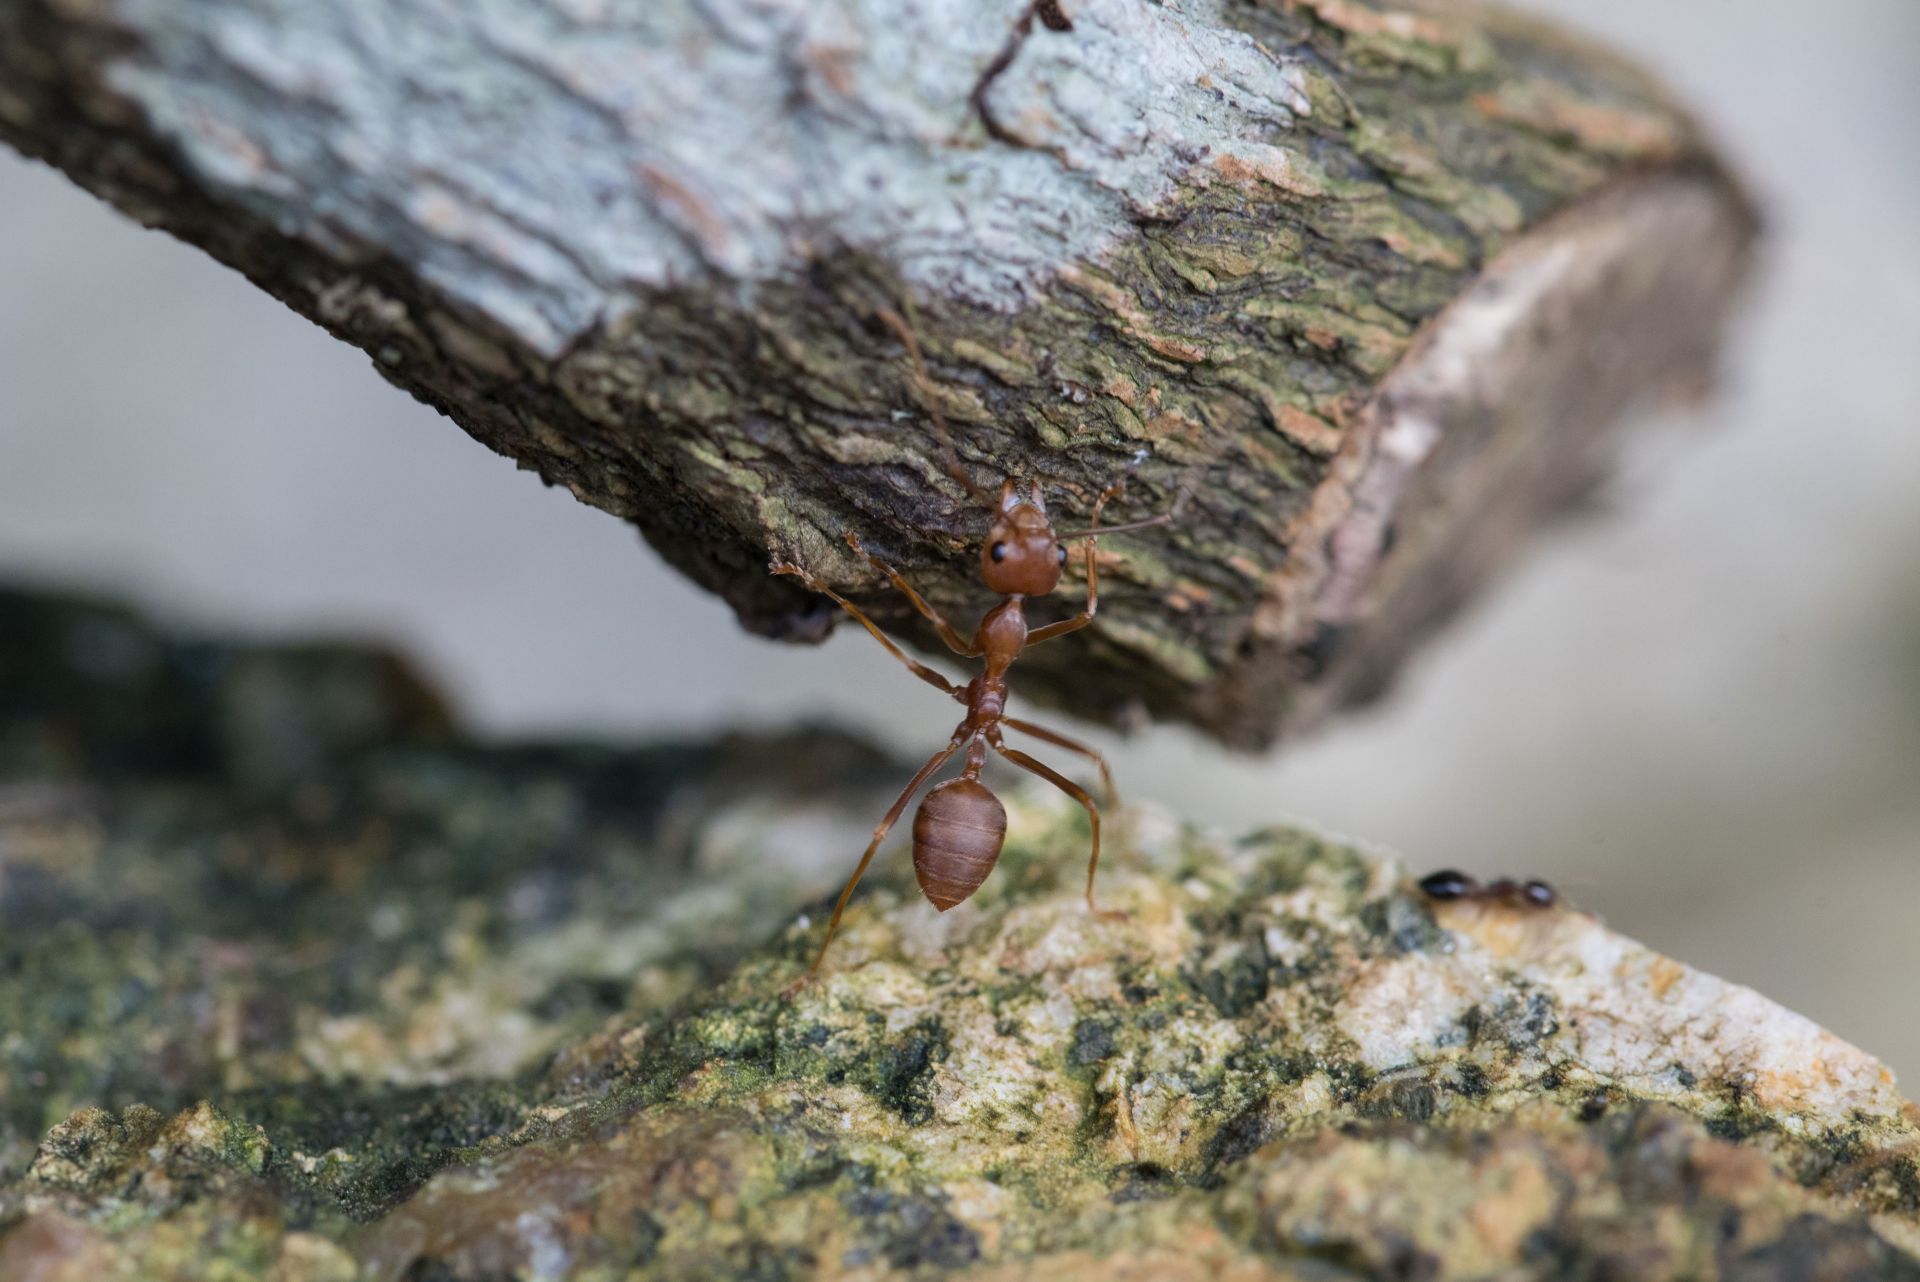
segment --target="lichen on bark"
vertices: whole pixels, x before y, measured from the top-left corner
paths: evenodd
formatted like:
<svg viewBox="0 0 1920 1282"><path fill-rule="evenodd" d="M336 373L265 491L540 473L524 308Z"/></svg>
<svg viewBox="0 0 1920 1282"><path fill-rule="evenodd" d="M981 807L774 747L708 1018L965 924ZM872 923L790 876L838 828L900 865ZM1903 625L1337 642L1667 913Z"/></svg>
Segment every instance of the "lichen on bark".
<svg viewBox="0 0 1920 1282"><path fill-rule="evenodd" d="M898 776L880 756L832 733L638 747L473 745L404 665L351 647L265 647L165 637L113 607L0 594L0 1229L0 1277L302 1280L902 1277L1235 1279L1920 1277L1920 1120L1875 1060L1753 993L1649 952L1576 908L1428 902L1395 861L1287 827L1228 838L1147 810L1120 812L1101 894L1124 919L1090 917L1078 896L1087 831L1078 809L1047 795L1011 793L1008 852L976 899L942 916L917 900L900 857L885 860L814 988L780 999L809 956L824 898L796 917L793 898L829 889Z"/></svg>

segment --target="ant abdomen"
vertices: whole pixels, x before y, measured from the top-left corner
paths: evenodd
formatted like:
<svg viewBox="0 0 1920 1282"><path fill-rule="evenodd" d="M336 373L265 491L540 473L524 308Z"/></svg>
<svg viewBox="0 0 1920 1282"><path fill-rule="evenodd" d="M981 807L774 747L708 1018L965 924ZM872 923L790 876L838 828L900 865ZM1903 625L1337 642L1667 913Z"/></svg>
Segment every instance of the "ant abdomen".
<svg viewBox="0 0 1920 1282"><path fill-rule="evenodd" d="M999 799L979 780L962 776L939 785L928 793L916 813L912 829L914 869L922 892L938 911L944 912L971 896L985 880L999 859L1006 831L1006 813Z"/></svg>

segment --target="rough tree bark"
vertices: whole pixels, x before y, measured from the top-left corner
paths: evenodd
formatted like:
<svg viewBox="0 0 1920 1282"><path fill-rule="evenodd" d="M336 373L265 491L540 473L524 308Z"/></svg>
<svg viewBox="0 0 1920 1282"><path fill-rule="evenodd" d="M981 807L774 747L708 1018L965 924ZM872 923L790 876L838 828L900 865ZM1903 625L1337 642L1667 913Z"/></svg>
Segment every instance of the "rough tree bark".
<svg viewBox="0 0 1920 1282"><path fill-rule="evenodd" d="M932 1282L1445 1282L1920 1281L1920 1113L1874 1058L1764 998L1626 940L1574 905L1428 900L1397 863L1286 827L1228 837L1134 810L1102 871L1103 918L1080 900L1087 830L1077 807L1050 790L1009 791L1009 849L978 895L944 915L920 900L900 850L876 865L818 982L789 1003L777 995L807 965L831 891L906 767L834 734L637 746L473 744L393 658L336 644L272 647L160 634L119 609L0 592L0 936L0 1277L9 1282L487 1282Z"/></svg>
<svg viewBox="0 0 1920 1282"><path fill-rule="evenodd" d="M1105 546L1102 625L1084 644L1033 653L1024 687L1096 719L1177 718L1246 747L1380 689L1403 653L1513 549L1518 534L1595 480L1610 423L1640 394L1698 386L1755 229L1750 209L1679 109L1634 69L1537 25L1463 5L1336 0L1051 0L481 1L438 7L379 0L0 0L0 135L142 220L196 243L374 358L381 373L576 496L633 522L669 560L770 636L819 637L835 613L765 568L770 553L804 562L912 633L914 621L837 540L851 526L959 616L980 606L971 568L982 516L946 470L885 308L910 310L970 475L1038 479L1077 516L1098 487L1132 478L1115 518L1139 518L1185 497L1178 527Z"/></svg>

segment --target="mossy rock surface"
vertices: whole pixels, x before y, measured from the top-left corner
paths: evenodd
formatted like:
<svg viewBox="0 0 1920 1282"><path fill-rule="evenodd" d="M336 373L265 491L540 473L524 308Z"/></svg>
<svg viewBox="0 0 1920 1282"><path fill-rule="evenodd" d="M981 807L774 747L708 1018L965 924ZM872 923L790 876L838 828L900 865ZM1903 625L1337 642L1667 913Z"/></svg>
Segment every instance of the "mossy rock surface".
<svg viewBox="0 0 1920 1282"><path fill-rule="evenodd" d="M1920 1277L1920 1121L1878 1062L1760 997L1642 949L1571 905L1430 904L1394 861L1286 828L1226 839L1145 811L1120 815L1097 918L1079 901L1085 819L1050 796L1011 790L1008 854L976 899L943 916L917 900L899 856L858 900L820 983L783 1002L816 937L822 891L857 851L897 773L880 755L826 731L638 748L473 745L403 665L348 646L265 648L171 640L110 607L11 595L0 606L0 1279L531 1279L899 1277L1158 1279Z"/></svg>

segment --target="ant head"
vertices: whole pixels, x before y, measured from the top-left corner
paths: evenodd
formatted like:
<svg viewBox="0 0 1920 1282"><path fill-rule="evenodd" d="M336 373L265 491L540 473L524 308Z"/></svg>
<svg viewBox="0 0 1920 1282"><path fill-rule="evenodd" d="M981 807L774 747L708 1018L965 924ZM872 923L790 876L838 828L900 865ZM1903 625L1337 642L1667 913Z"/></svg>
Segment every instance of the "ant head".
<svg viewBox="0 0 1920 1282"><path fill-rule="evenodd" d="M989 589L1001 595L1045 596L1056 588L1067 554L1054 530L1036 483L1024 498L1010 479L1003 486L998 512L982 551L981 567L983 580Z"/></svg>

